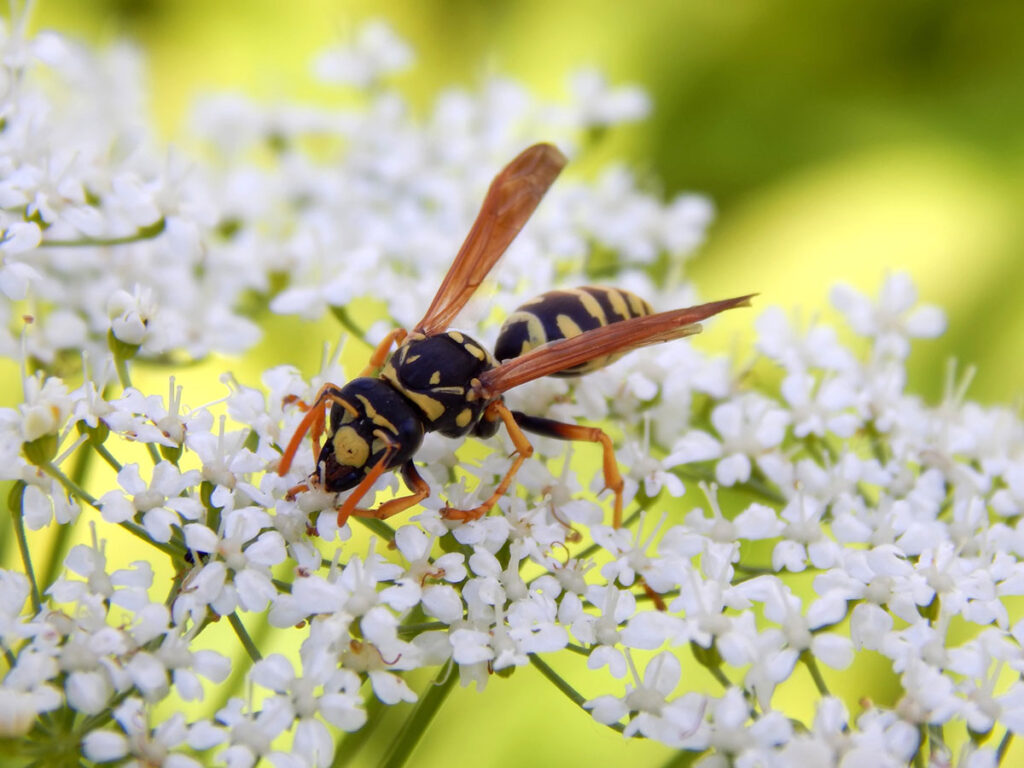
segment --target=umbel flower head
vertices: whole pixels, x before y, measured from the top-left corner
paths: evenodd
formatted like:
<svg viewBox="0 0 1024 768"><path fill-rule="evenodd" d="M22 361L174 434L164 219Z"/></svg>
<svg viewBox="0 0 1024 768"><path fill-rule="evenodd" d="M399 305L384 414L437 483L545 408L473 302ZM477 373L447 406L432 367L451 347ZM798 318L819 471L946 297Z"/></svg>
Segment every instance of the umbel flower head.
<svg viewBox="0 0 1024 768"><path fill-rule="evenodd" d="M832 299L861 340L852 349L827 325L801 326L787 310L768 307L755 320L758 377L683 340L647 348L576 380L544 378L507 394L510 407L538 417L609 426L624 481L625 524L613 527L597 447L542 438L490 515L468 521L450 520L443 507L471 508L488 499L510 465L508 438L455 440L429 434L414 459L430 496L388 521L336 515L346 495L294 488L317 469L305 443L284 478L277 473L282 452L323 384L353 378L333 351L311 377L281 365L252 381L223 372L223 396L205 405L173 377L153 391L132 384L132 374L249 348L276 313L341 319L350 344L367 355L391 326L409 327L427 307L495 172L527 144L546 139L577 159L602 132L643 116L648 100L638 89L610 86L595 72L573 76L565 101L544 101L508 78L441 93L426 114L416 115L389 81L413 56L385 24L374 22L316 62L320 77L351 92L344 109L287 104L268 109L236 95L199 104L194 123L206 160L164 150L139 115L146 89L138 53L124 47L97 53L51 33L26 39L19 24L1 30L0 173L0 353L25 369L22 400L0 411L0 464L11 487L10 558L0 570L0 734L5 749L50 766L68 758L153 765L326 766L389 706L413 713L388 753L400 764L456 684L499 696L503 678L527 665L602 727L690 752L705 765L996 765L1022 727L1021 517L1024 500L1024 426L1015 410L972 403L952 372L942 402L930 404L906 389L906 361L916 340L943 332L942 311L919 303L909 276L889 275L877 302L841 286ZM618 165L587 181L569 173L555 186L458 324L490 345L501 317L543 290L588 283L598 271L662 309L694 304L694 287L653 277L674 274L703 238L712 206L698 195L662 200ZM367 491L366 506L407 492L386 472ZM378 300L382 315L359 314L367 296ZM881 667L888 682L863 673Z"/></svg>

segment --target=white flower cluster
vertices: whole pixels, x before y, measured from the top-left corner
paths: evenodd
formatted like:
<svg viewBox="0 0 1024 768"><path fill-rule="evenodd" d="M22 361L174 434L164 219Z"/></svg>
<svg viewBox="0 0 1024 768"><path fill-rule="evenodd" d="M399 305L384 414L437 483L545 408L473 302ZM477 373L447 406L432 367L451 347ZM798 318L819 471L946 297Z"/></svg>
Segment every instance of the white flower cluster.
<svg viewBox="0 0 1024 768"><path fill-rule="evenodd" d="M508 397L532 415L612 424L626 481L627 520L617 529L595 497L603 481L591 449L542 438L492 515L461 524L441 515L444 503L467 509L486 499L509 465L507 445L471 462L458 442L430 435L415 459L432 492L419 509L387 522L355 518L338 528L335 494L288 491L314 469L304 446L287 478L276 473L281 451L324 379L345 380L333 362L311 382L286 366L268 370L257 388L227 375L224 403L190 409L172 377L166 396L130 388L125 373L136 354L193 356L249 344L255 327L241 315L247 290L266 297L275 311L315 316L365 295L383 300L392 319L409 326L428 304L496 169L526 144L543 137L577 153L592 130L639 116L647 106L641 94L581 75L569 105L541 104L516 83L493 79L474 92L447 92L421 121L382 83L411 59L403 44L378 23L318 63L325 78L366 89L361 107L331 110L220 100L199 113L215 159L184 174L179 159L156 166L138 138L139 85L112 87L115 65L51 35L28 41L5 31L2 161L3 289L7 356L28 364L14 340L13 313L27 306L40 322L23 336L40 373L25 378L23 403L0 411L0 473L9 481L21 562L0 572L0 738L39 757L74 735L88 760L191 767L207 760L248 768L262 758L284 768L331 765L338 735L366 724L369 699L435 705L440 694L414 692L409 672L435 669L437 692L532 664L605 726L706 755L701 765L902 765L915 758L978 768L995 765L1024 723L1024 625L1007 599L1024 591L1024 540L1018 530L1024 499L1024 424L1014 411L971 404L954 382L936 407L904 391L909 340L943 332L942 312L921 306L907 276L890 276L877 304L842 286L832 299L865 342L856 353L823 324L804 330L775 308L757 319L759 360L745 376L683 341L643 350L577 381L542 379ZM663 257L676 264L701 240L711 208L695 196L664 203L616 168L592 182L560 179L495 274L497 314L558 282L584 281L595 257L616 267L615 282L671 307L693 302L688 286L654 285L651 266ZM867 653L883 658L899 686L889 702L846 701L827 686ZM92 525L91 543L72 546L51 584L33 567L36 530ZM783 709L776 694L804 668L816 697L806 716ZM88 349L82 384L74 386L55 368L59 351ZM560 653L584 654L592 675L571 684L557 674ZM245 654L233 659L209 637L228 624ZM113 558L107 539L136 536L130 557ZM465 325L482 339L494 336L491 316ZM150 461L125 460L129 442L146 446ZM153 575L169 563L175 574L169 591ZM46 78L75 98L46 98ZM395 492L399 481L387 474L374 489ZM214 686L225 706L201 709Z"/></svg>

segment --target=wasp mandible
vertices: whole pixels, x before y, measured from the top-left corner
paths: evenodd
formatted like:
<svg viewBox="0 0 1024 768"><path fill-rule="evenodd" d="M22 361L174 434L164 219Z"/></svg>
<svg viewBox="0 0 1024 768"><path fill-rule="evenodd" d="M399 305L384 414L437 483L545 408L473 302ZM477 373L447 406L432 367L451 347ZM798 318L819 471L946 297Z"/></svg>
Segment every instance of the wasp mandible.
<svg viewBox="0 0 1024 768"><path fill-rule="evenodd" d="M523 430L559 439L599 443L602 447L605 488L614 494L614 527L621 526L623 484L610 437L599 428L564 423L508 409L502 393L527 382L551 374L578 375L606 364L629 350L698 333L700 321L727 309L749 305L750 295L654 314L646 302L625 290L593 287L544 294L513 313L499 335L497 352L510 358L501 362L479 342L448 327L533 213L567 160L555 146L541 143L527 148L499 173L490 186L476 220L422 320L410 332L396 328L377 346L361 376L342 386L324 384L279 460L278 473L285 476L305 434L311 431L316 469L305 482L289 490L289 496L314 487L329 492L353 491L338 508L339 527L352 515L386 518L417 505L431 493L415 466L414 456L426 432L435 431L450 437L492 437L503 424L515 448L511 465L489 499L469 510L443 508L448 519L469 520L484 516L509 489L516 473L534 451ZM384 472L398 469L411 493L382 503L374 510L357 505ZM326 426L326 441L319 447Z"/></svg>

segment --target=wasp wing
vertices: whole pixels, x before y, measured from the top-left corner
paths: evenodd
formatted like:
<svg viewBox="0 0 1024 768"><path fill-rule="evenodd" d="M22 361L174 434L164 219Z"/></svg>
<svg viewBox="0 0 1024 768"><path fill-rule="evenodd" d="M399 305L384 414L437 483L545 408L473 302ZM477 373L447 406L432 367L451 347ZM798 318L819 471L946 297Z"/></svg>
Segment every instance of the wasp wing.
<svg viewBox="0 0 1024 768"><path fill-rule="evenodd" d="M543 143L531 146L522 152L497 175L490 186L479 213L470 231L425 315L413 330L429 335L444 332L525 224L567 161L560 151L552 145Z"/></svg>
<svg viewBox="0 0 1024 768"><path fill-rule="evenodd" d="M525 354L507 361L479 375L482 395L490 398L532 380L582 364L601 357L698 333L701 329L700 321L726 310L749 305L753 294L745 296L620 321L565 339L556 340L531 350Z"/></svg>

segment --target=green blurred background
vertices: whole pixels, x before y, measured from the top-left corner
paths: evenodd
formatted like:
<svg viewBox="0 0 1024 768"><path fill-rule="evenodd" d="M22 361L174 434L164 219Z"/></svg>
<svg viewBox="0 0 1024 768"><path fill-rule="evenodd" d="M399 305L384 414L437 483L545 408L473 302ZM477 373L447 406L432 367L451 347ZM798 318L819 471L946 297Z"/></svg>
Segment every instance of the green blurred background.
<svg viewBox="0 0 1024 768"><path fill-rule="evenodd" d="M509 74L548 96L561 93L567 73L583 65L598 65L613 83L632 82L647 88L655 104L650 120L615 131L600 151L608 158L622 158L671 193L692 189L711 196L720 213L689 272L706 298L759 290L762 302L802 308L804 318L828 311L828 289L840 279L874 294L888 270L906 269L915 277L923 299L946 308L951 327L944 339L916 344L910 385L932 400L941 395L946 361L951 357L980 367L969 396L987 403L1017 402L1021 388L1024 307L1016 297L1024 277L1024 233L1018 212L1024 199L1024 47L1020 43L1024 4L1009 0L925 0L658 2L651 0L516 0L512 2L358 2L242 0L40 0L34 27L54 27L98 44L127 36L146 49L152 70L153 115L168 140L180 135L194 94L207 90L240 89L262 100L325 98L307 74L310 57L370 16L386 17L417 52L418 65L397 80L417 106L426 107L441 86L473 84L485 72ZM658 765L671 758L669 749L627 741L590 722L527 668L506 681L494 679L486 696L456 690L415 759L421 765L468 759L475 764ZM304 358L260 360L253 371L277 362L296 362L309 374L321 346L317 340ZM881 691L846 690L849 700L867 695L885 699ZM380 727L392 732L401 720L393 717ZM729 321L737 334L750 317ZM803 695L794 688L789 705Z"/></svg>
<svg viewBox="0 0 1024 768"><path fill-rule="evenodd" d="M910 384L932 399L941 393L944 365L949 356L980 367L970 396L985 402L1013 401L1020 392L1024 311L1016 297L1024 276L1024 231L1018 214L1024 194L1024 47L1020 43L1024 5L1013 0L909 0L696 2L593 0L470 2L274 0L39 0L35 26L54 26L99 43L127 35L146 49L152 65L154 115L169 138L179 134L196 91L233 88L263 99L324 97L306 73L313 53L351 32L359 19L381 15L417 50L418 66L398 79L416 105L427 106L440 86L472 83L491 70L520 79L547 96L561 93L566 73L582 65L598 65L613 82L638 82L654 97L654 114L646 122L618 130L602 150L657 178L668 194L690 189L707 193L718 205L719 215L691 271L705 297L760 290L764 302L803 306L805 317L827 307L828 288L839 279L874 293L888 269L907 269L915 276L923 299L947 308L951 328L942 341L918 343Z"/></svg>

